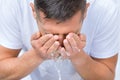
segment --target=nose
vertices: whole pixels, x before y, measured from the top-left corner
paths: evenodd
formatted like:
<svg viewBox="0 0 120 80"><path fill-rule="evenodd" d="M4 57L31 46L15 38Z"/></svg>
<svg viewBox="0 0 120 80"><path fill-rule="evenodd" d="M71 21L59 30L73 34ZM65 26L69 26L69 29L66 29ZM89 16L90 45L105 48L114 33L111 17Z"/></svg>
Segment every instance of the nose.
<svg viewBox="0 0 120 80"><path fill-rule="evenodd" d="M63 34L57 36L59 36L59 41L61 46L63 47L64 45L63 46L63 41L66 37L66 35L61 35Z"/></svg>

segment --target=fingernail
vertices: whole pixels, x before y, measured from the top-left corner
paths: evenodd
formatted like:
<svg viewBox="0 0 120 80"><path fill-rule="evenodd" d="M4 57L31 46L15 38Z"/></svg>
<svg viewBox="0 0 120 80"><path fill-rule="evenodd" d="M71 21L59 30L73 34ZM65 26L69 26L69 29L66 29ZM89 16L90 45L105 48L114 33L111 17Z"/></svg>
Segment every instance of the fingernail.
<svg viewBox="0 0 120 80"><path fill-rule="evenodd" d="M48 34L49 38L50 37L54 36L52 34Z"/></svg>
<svg viewBox="0 0 120 80"><path fill-rule="evenodd" d="M63 42L66 43L67 43L67 42L66 38Z"/></svg>
<svg viewBox="0 0 120 80"><path fill-rule="evenodd" d="M59 37L56 35L54 35L54 39L57 40Z"/></svg>
<svg viewBox="0 0 120 80"><path fill-rule="evenodd" d="M73 33L69 33L66 38L68 38L68 39L72 37L73 35Z"/></svg>
<svg viewBox="0 0 120 80"><path fill-rule="evenodd" d="M57 41L55 41L55 45L59 45L60 43Z"/></svg>
<svg viewBox="0 0 120 80"><path fill-rule="evenodd" d="M70 39L70 35L66 35L68 36L65 38Z"/></svg>
<svg viewBox="0 0 120 80"><path fill-rule="evenodd" d="M74 33L69 33L69 37L70 35L72 38L73 34Z"/></svg>

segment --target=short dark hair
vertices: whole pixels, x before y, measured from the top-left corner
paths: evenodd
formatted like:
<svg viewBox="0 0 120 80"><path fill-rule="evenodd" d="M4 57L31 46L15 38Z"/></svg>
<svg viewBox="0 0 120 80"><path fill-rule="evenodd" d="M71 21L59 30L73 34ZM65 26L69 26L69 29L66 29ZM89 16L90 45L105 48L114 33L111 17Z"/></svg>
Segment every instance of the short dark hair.
<svg viewBox="0 0 120 80"><path fill-rule="evenodd" d="M77 12L81 10L82 13L84 13L86 5L86 0L34 0L35 7L36 11L40 11L44 12L44 13L46 17L45 18L51 19L55 19L60 21L64 21L70 18Z"/></svg>

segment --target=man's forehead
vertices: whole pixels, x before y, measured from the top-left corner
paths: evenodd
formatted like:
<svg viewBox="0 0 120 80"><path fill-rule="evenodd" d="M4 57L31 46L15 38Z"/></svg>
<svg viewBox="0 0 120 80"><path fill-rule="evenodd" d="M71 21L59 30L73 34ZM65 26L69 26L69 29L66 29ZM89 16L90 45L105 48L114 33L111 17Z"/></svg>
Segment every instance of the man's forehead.
<svg viewBox="0 0 120 80"><path fill-rule="evenodd" d="M76 33L78 33L80 28L83 21L83 19L81 17L81 12L77 12L71 19L65 21L58 24L57 25L57 21L55 20L50 19L46 19L42 18L41 21L41 22L40 22L39 27L40 27L43 32L44 30L44 33L61 34L67 34L71 32ZM41 24L43 23L41 23L42 22L44 22L43 25L41 27L40 25Z"/></svg>
<svg viewBox="0 0 120 80"><path fill-rule="evenodd" d="M46 34L53 34L57 35L61 34L66 35L70 33L80 34L78 33L80 32L79 29L73 30L74 31L70 30L64 31L60 29L62 28L58 28L59 32L57 30L45 28L46 27L41 27L40 29Z"/></svg>

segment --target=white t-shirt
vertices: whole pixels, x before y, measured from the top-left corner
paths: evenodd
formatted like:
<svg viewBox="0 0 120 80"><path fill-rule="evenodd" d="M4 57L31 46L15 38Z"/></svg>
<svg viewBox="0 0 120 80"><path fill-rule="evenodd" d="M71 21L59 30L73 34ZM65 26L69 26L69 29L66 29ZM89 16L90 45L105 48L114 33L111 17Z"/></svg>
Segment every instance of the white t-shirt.
<svg viewBox="0 0 120 80"><path fill-rule="evenodd" d="M88 10L88 14L85 20L84 21L83 26L81 32L82 33L86 34L87 38L87 43L85 48L84 49L87 54L93 57L98 58L108 58L115 55L119 50L119 31L120 26L118 18L119 14L118 13L118 9L116 8L116 4L111 0L93 0L95 1L90 0L91 4ZM22 48L25 51L29 50L31 47L30 41L31 35L38 31L38 28L35 20L32 15L32 11L29 5L29 1L25 0L0 0L0 45L1 45L7 48L14 49L18 49ZM54 64L55 64L54 61L50 60L44 62L33 71L30 75L32 79L33 80L53 80L52 77L55 76L56 76L54 80L58 80L58 75L56 72ZM61 75L64 79L61 80L82 80L75 70L74 69L74 68L69 60L65 60L64 62L63 60L61 71L62 75Z"/></svg>

